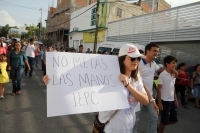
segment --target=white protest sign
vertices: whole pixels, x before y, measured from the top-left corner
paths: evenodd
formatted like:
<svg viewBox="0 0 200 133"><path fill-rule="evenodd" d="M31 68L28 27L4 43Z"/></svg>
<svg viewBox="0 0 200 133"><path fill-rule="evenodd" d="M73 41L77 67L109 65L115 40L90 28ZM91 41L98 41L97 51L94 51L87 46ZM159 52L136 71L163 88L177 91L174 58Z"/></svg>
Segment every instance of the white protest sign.
<svg viewBox="0 0 200 133"><path fill-rule="evenodd" d="M46 54L47 60L46 64L47 70L47 74L50 80L47 86L47 115L48 117L64 115L94 112L102 111L115 110L120 109L129 108L126 91L119 79L120 70L119 69L118 57L110 55L88 54L73 53L55 52L47 52Z"/></svg>

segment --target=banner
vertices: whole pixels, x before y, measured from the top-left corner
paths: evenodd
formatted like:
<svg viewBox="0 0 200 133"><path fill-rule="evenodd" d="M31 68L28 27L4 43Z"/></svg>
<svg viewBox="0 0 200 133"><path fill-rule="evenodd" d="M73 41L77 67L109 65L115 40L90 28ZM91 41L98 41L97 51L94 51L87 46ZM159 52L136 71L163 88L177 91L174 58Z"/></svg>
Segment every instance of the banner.
<svg viewBox="0 0 200 133"><path fill-rule="evenodd" d="M100 13L99 18L99 26L102 27L106 27L107 12L107 4L108 0L101 0L101 3L99 5L99 9Z"/></svg>
<svg viewBox="0 0 200 133"><path fill-rule="evenodd" d="M87 32L83 33L83 42L86 43L93 43L94 41L95 36L95 32ZM105 36L106 30L100 30L102 31L98 31L98 35L97 42L104 42L105 40Z"/></svg>
<svg viewBox="0 0 200 133"><path fill-rule="evenodd" d="M54 52L47 52L47 74L50 80L47 86L47 117L75 114L94 112L102 111L115 110L129 108L126 91L125 88L119 80L119 76L120 72L119 68L118 57L109 55L87 54L74 53Z"/></svg>

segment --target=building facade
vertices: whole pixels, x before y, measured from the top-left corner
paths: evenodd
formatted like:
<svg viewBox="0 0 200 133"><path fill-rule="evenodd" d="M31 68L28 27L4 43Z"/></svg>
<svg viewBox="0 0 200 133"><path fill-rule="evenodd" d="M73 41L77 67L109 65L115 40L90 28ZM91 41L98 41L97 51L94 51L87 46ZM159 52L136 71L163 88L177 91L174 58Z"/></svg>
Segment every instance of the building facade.
<svg viewBox="0 0 200 133"><path fill-rule="evenodd" d="M110 3L110 5L109 10L110 8L109 15L109 19L108 17L109 22L115 21L123 19L128 18L135 16L141 15L147 13L147 12L141 9L143 8L137 5L131 4L130 4L126 2L112 2L114 3Z"/></svg>
<svg viewBox="0 0 200 133"><path fill-rule="evenodd" d="M9 29L7 37L10 37L8 36L12 37L14 35L25 36L26 33L27 35L28 31L29 30L25 30L25 27L19 27L17 28L11 28Z"/></svg>
<svg viewBox="0 0 200 133"><path fill-rule="evenodd" d="M141 7L144 11L149 13L153 11L154 11L154 12L163 10L171 8L171 5L164 0L145 0L141 1L141 3L139 3ZM154 8L153 10L151 9Z"/></svg>
<svg viewBox="0 0 200 133"><path fill-rule="evenodd" d="M47 30L46 32L47 40L49 41L45 42L49 45L64 45L68 46L68 37L64 35L67 33L69 33L70 23L70 17L71 13L95 2L97 0L57 0L57 6L56 8L52 7L50 7L48 14L48 16L46 22L46 26Z"/></svg>
<svg viewBox="0 0 200 133"><path fill-rule="evenodd" d="M72 13L71 16L70 31L67 35L69 39L69 45L70 49L72 47L76 49L77 50L80 45L83 45L84 47L84 53L89 47L90 49L90 50L94 52L93 50L94 46L94 41L96 25L96 2L92 4L75 12ZM99 9L101 12L100 17L99 15L98 35L97 44L97 48L100 44L100 43L105 41L106 32L107 18L107 3L101 3L99 7ZM77 16L77 15L81 15L75 19L71 19L73 18Z"/></svg>

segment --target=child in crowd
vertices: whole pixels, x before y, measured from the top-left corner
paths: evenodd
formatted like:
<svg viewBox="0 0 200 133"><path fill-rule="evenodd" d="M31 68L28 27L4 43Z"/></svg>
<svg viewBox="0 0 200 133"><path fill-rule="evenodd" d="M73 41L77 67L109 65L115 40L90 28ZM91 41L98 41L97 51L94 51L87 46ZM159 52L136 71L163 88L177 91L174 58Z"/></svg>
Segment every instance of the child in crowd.
<svg viewBox="0 0 200 133"><path fill-rule="evenodd" d="M6 60L7 60L5 53L4 55L3 53L0 57L0 99L4 99L4 84L8 82L9 82L9 78L6 70L7 64Z"/></svg>
<svg viewBox="0 0 200 133"><path fill-rule="evenodd" d="M158 84L158 104L159 108L161 111L161 119L159 129L159 133L163 133L166 125L174 124L178 122L177 116L177 112L176 108L178 107L178 102L176 96L174 85L175 85L175 76L173 73L177 64L177 60L175 57L171 56L166 56L164 59L164 65L166 66L166 70L165 70L159 75Z"/></svg>

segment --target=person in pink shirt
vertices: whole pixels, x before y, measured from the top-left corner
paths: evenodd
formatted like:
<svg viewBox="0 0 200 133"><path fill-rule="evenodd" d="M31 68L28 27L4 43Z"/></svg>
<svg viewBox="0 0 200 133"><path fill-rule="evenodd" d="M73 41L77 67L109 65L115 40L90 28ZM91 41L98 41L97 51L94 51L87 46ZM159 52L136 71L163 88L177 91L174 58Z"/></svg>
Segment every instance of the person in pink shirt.
<svg viewBox="0 0 200 133"><path fill-rule="evenodd" d="M3 48L3 44L4 43L0 42L0 56L2 54L6 54L6 50L4 46Z"/></svg>

